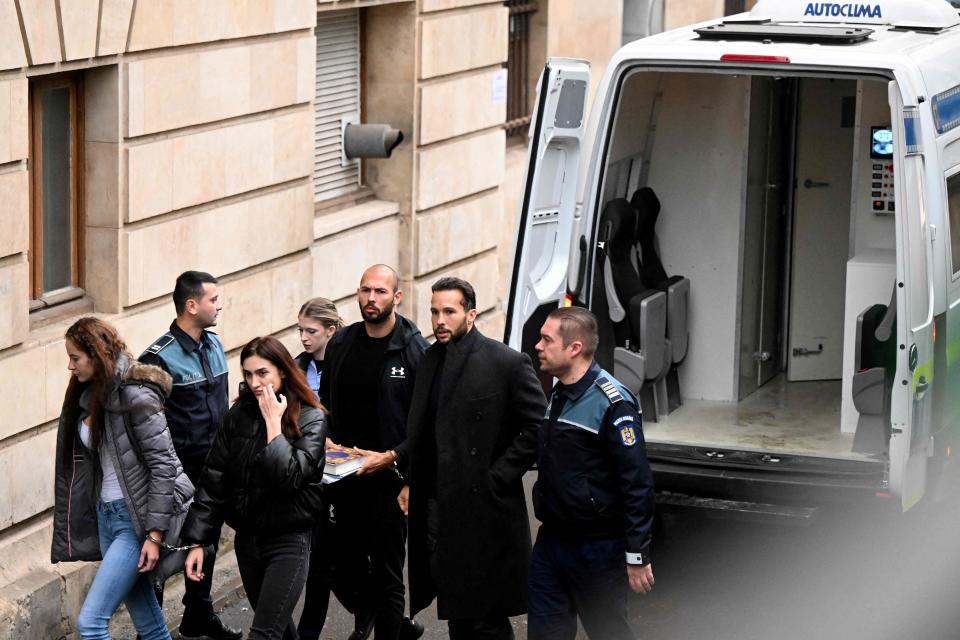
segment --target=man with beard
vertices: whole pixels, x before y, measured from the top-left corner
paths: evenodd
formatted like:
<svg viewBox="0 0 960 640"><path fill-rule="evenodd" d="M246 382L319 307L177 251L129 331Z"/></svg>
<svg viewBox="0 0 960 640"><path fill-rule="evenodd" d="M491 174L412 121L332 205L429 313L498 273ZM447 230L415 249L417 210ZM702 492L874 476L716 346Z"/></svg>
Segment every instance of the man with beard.
<svg viewBox="0 0 960 640"><path fill-rule="evenodd" d="M448 621L450 639L513 639L509 617L527 612L527 578L531 541L522 476L536 458L538 429L544 415L545 398L529 357L481 334L474 324L477 313L474 288L462 279L446 277L433 284L430 312L436 342L427 350L416 381L409 419L409 487L405 487L397 500L410 517L409 576L412 614L424 609L436 596L438 617Z"/></svg>
<svg viewBox="0 0 960 640"><path fill-rule="evenodd" d="M397 272L387 265L378 264L365 270L356 294L363 320L338 331L327 345L320 389L321 400L330 413L330 438L338 446L356 449L368 457L357 474L329 486L335 519L344 539L351 541L350 548L338 553L336 576L349 575L356 579L355 629L350 640L366 638L373 627L377 640L420 637L422 626L403 617L405 598L403 576L407 522L395 499L403 483L401 473L406 466L407 417L415 374L427 344L415 324L395 312L402 299Z"/></svg>

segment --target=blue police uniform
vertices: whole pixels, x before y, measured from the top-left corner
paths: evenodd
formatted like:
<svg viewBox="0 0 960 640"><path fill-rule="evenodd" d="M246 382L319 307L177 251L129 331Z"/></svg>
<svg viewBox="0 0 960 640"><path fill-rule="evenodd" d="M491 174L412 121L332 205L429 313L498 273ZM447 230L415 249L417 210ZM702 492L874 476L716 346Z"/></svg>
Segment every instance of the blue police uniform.
<svg viewBox="0 0 960 640"><path fill-rule="evenodd" d="M204 330L198 343L173 321L169 329L138 357L141 362L158 366L168 372L173 380L172 392L165 402L166 418L176 452L188 477L196 487L213 439L229 406L227 361L221 341L215 333ZM213 621L216 627L220 624L214 613L211 592L216 553L205 555L202 571L205 577L200 581L185 580L184 612L180 629L202 629ZM241 637L226 632L218 637Z"/></svg>
<svg viewBox="0 0 960 640"><path fill-rule="evenodd" d="M538 480L533 490L535 514L542 523L534 548L529 583L528 639L533 640L575 638L578 614L590 638L634 638L627 622L626 606L629 587L625 564L649 564L650 534L654 511L652 474L647 459L638 402L633 394L595 363L577 383L554 386L538 437Z"/></svg>
<svg viewBox="0 0 960 640"><path fill-rule="evenodd" d="M158 366L168 372L173 378L173 389L165 404L167 421L177 454L181 458L205 457L212 441L228 408L228 370L226 357L220 339L215 333L206 330L202 331L200 343L196 341L173 322L169 329L138 357L141 362Z"/></svg>

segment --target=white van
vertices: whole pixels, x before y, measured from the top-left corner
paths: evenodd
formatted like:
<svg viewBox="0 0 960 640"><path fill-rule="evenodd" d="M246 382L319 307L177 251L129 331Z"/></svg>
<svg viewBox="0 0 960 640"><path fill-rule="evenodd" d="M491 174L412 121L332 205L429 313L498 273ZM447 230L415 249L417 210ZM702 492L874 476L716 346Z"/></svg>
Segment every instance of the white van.
<svg viewBox="0 0 960 640"><path fill-rule="evenodd" d="M601 80L588 122L583 121L590 69L585 61L550 59L539 82L507 313L505 342L530 354L546 313L563 303L589 307L600 320L599 363L638 393L642 400L645 437L658 491L717 499L783 504L866 496L897 500L905 511L918 502L952 466L950 437L960 415L960 12L945 0L876 0L825 2L761 0L747 13L630 42L615 55Z"/></svg>

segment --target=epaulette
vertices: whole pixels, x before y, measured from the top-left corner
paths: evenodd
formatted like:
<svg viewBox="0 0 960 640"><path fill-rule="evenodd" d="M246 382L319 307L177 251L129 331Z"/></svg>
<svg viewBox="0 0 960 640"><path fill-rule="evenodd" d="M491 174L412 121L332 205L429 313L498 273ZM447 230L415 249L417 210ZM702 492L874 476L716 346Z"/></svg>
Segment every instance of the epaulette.
<svg viewBox="0 0 960 640"><path fill-rule="evenodd" d="M600 388L608 399L612 405L624 400L624 398L615 385L604 377L598 377L595 382Z"/></svg>
<svg viewBox="0 0 960 640"><path fill-rule="evenodd" d="M145 351L144 353L157 354L172 343L176 339L171 334L167 333L159 338L149 347Z"/></svg>

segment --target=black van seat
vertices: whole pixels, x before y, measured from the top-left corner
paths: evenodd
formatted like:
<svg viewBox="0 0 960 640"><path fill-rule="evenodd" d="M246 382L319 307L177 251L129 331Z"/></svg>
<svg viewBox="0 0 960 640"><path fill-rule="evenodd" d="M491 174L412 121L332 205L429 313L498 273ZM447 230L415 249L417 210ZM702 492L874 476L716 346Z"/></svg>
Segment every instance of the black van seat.
<svg viewBox="0 0 960 640"><path fill-rule="evenodd" d="M664 292L645 287L631 261L636 227L636 212L627 200L620 198L606 203L601 217L599 238L604 245L602 266L604 291L610 318L615 324L614 376L629 388L640 395L646 419L656 420L658 413L653 393L647 393L650 383L662 379L669 367L669 362L666 356L666 328L667 298Z"/></svg>
<svg viewBox="0 0 960 640"><path fill-rule="evenodd" d="M631 201L638 214L636 240L640 250L640 276L644 286L661 290L667 294L667 333L670 369L658 393L667 413L671 412L682 404L682 399L677 368L683 361L687 353L689 338L688 320L689 308L690 280L682 275L668 276L661 261L655 226L662 206L652 188L644 187L635 192Z"/></svg>
<svg viewBox="0 0 960 640"><path fill-rule="evenodd" d="M852 398L859 415L853 450L860 453L879 454L885 452L889 435L889 410L896 365L895 331L896 321L896 287L889 305L879 304L872 305L858 316L855 352L855 372L852 379Z"/></svg>

